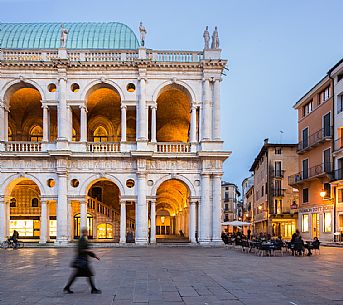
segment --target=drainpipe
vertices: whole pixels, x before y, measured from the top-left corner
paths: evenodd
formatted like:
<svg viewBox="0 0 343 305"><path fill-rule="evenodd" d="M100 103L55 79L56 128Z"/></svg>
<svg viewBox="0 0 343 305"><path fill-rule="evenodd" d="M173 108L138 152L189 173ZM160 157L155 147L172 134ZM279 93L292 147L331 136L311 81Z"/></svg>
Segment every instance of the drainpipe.
<svg viewBox="0 0 343 305"><path fill-rule="evenodd" d="M333 124L332 130L333 134L332 139L333 137L332 144L332 156L335 148L334 143L335 145L334 133L336 132L334 131L335 125L335 89L334 80L331 76L331 72L328 72L329 79L332 81L332 96L333 100L332 105L332 114L333 112L332 119ZM334 194L333 198L334 208L334 213L333 222L334 234L336 231L336 197L337 187L334 187ZM333 174L333 178L335 181L335 161L336 161L334 156L333 161L333 169L332 167ZM332 236L334 236L333 239L335 238L335 235Z"/></svg>

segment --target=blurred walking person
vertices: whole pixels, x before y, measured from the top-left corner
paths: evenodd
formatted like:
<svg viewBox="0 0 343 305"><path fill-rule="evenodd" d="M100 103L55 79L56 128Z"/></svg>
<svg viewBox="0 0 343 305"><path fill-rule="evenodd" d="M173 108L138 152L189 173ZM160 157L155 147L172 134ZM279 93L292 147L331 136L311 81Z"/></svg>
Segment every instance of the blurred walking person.
<svg viewBox="0 0 343 305"><path fill-rule="evenodd" d="M88 260L88 256L95 258L100 261L100 258L94 253L88 249L88 241L87 237L88 233L87 228L82 228L81 235L78 242L77 255L74 259L72 266L75 270L71 275L67 284L62 291L69 294L74 293L70 288L76 277L87 277L90 285L92 294L100 294L101 290L97 289L94 284L92 276L94 275L89 265Z"/></svg>

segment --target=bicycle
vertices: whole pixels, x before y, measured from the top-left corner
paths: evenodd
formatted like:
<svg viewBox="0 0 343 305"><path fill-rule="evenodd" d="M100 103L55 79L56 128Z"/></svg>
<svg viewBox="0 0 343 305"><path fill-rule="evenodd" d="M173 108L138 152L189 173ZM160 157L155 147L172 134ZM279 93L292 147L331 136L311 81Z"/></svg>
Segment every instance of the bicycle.
<svg viewBox="0 0 343 305"><path fill-rule="evenodd" d="M4 241L0 244L0 247L4 249L11 248L15 249L22 248L24 247L24 243L22 242L17 241L17 242L16 244L13 240L9 239Z"/></svg>

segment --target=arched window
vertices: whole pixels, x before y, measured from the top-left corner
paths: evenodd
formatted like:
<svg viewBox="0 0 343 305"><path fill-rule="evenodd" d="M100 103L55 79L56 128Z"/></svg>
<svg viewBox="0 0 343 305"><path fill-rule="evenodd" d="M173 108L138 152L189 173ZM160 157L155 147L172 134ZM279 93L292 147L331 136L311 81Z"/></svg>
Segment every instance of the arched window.
<svg viewBox="0 0 343 305"><path fill-rule="evenodd" d="M16 198L11 198L10 201L10 207L12 208L16 207Z"/></svg>
<svg viewBox="0 0 343 305"><path fill-rule="evenodd" d="M108 134L106 129L102 126L98 126L95 130L93 134L93 142L107 142L108 140Z"/></svg>
<svg viewBox="0 0 343 305"><path fill-rule="evenodd" d="M33 142L38 142L42 141L43 133L43 131L41 127L37 125L35 125L35 126L31 128L30 133L30 141Z"/></svg>
<svg viewBox="0 0 343 305"><path fill-rule="evenodd" d="M38 198L33 198L31 202L32 203L32 207L38 207L38 201L39 203Z"/></svg>

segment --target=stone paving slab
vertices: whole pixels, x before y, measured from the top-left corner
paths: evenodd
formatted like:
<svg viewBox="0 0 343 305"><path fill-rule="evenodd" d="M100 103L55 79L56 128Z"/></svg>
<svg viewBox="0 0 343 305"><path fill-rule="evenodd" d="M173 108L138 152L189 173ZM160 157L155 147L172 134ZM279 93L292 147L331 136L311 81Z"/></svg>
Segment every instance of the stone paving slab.
<svg viewBox="0 0 343 305"><path fill-rule="evenodd" d="M68 248L54 249L32 249L6 250L0 249L0 305L65 305L141 305L231 305L245 304L264 305L310 305L343 304L343 296L342 283L343 279L342 248L323 247L320 254L309 257L293 257L288 255L275 257L259 257L253 254L245 254L238 250L221 248L99 248L94 250L101 259L100 261L92 260L92 266L96 274L95 283L104 292L100 295L92 295L85 278L78 278L73 286L74 294L66 295L62 290L71 272L69 265L74 253L73 249Z"/></svg>

